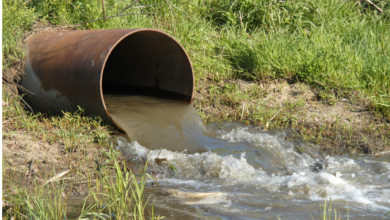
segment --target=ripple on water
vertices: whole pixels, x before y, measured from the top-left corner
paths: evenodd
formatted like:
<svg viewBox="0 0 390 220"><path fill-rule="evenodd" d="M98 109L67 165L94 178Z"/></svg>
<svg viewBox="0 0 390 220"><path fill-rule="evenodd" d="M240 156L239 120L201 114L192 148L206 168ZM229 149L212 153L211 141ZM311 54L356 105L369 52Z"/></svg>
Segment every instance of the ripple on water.
<svg viewBox="0 0 390 220"><path fill-rule="evenodd" d="M390 173L389 154L376 157L352 156L348 155L324 157L320 152L302 142L294 142L286 140L286 131L265 132L235 123L226 123L209 125L206 130L198 117L193 116L185 118L185 122L178 120L172 124L177 128L170 127L164 135L178 139L182 138L186 141L170 143L160 140L162 134L157 134L154 128L148 131L148 127L156 121L155 117L147 120L147 126L139 128L144 116L137 112L136 116L141 118L136 123L130 124L128 129L137 128L134 132L142 131L143 136L131 135L132 143L122 136L118 138L118 148L125 154L148 159L153 168L155 158L165 159L176 167L176 173L169 172L168 168L158 170L157 179L160 186L150 189L157 201L173 210L179 206L192 208L194 214L215 218L270 219L303 219L320 219L325 199L332 198L332 207L337 207L339 216L345 219L349 209L351 219L380 219L390 206ZM161 105L160 113L169 120L167 113L173 105ZM306 153L297 153L295 147L303 147ZM187 127L188 129L180 134L176 132ZM144 113L151 109L143 108ZM188 120L192 122L183 127ZM173 146L179 142L181 147ZM175 204L172 208L168 204Z"/></svg>

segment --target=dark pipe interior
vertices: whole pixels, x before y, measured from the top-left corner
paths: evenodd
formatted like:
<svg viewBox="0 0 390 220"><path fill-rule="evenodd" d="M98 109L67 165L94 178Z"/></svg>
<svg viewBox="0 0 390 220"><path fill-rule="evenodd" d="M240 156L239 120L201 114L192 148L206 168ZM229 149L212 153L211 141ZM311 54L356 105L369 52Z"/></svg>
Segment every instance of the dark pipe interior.
<svg viewBox="0 0 390 220"><path fill-rule="evenodd" d="M190 62L186 54L180 45L170 37L162 33L154 31L145 30L134 33L128 36L115 46L106 63L103 75L103 94L110 94L127 93L131 94L155 96L174 99L178 99L190 102L193 88L193 76Z"/></svg>

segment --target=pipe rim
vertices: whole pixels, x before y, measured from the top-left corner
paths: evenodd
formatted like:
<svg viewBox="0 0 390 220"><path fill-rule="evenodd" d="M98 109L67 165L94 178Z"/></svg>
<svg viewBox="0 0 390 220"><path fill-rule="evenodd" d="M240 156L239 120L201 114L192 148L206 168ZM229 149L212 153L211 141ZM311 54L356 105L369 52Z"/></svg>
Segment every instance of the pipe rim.
<svg viewBox="0 0 390 220"><path fill-rule="evenodd" d="M111 54L118 44L124 40L124 39L133 34L140 32L148 31L155 32L162 34L168 37L178 44L185 54L190 65L193 82L191 96L190 102L187 104L191 104L193 100L194 93L195 87L195 83L194 72L192 64L190 58L188 54L182 45L173 37L167 33L164 32L159 30L147 28L140 28L142 29L137 29L133 30L129 29L129 32L122 37L118 40L113 45L109 50L106 56L101 69L100 78L100 97L105 111L108 117L116 127L120 129L121 131L126 133L123 128L120 127L112 118L108 110L107 109L104 99L103 92L103 76L107 61Z"/></svg>

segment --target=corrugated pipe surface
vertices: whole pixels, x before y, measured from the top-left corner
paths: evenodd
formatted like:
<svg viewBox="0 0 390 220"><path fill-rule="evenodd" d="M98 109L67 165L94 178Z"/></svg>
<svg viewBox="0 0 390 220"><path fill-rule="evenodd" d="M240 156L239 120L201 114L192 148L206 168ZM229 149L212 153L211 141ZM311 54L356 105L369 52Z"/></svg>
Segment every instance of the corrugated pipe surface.
<svg viewBox="0 0 390 220"><path fill-rule="evenodd" d="M19 84L31 92L25 92L25 99L36 111L59 114L63 111L75 111L78 105L82 107L87 115L99 115L110 124L115 124L106 108L103 95L107 93L133 93L148 95L163 95L176 99L180 99L188 103L192 102L194 83L193 69L188 56L184 49L174 38L163 32L151 29L120 29L116 30L96 30L49 32L40 34L30 40L27 46L25 69L26 74Z"/></svg>

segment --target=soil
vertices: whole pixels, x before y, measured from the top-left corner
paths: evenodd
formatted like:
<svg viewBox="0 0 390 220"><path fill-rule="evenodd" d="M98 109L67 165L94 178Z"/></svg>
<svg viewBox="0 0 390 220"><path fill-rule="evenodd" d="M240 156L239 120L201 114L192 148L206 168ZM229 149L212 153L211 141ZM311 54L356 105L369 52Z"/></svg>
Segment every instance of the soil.
<svg viewBox="0 0 390 220"><path fill-rule="evenodd" d="M317 148L328 151L330 154L347 153L379 154L390 150L389 143L384 142L383 135L390 140L390 130L389 120L370 111L368 101L361 98L359 93L353 92L348 97L328 98L322 98L321 91L303 83L290 83L286 81L254 82L249 82L242 80L230 80L215 82L210 79L205 79L197 89L194 98L195 107L199 103L210 98L210 92L206 89L211 83L222 89L227 83L237 85L241 91L248 91L255 86L259 93L252 95L250 99L241 101L249 108L253 105L260 103L271 109L282 109L286 103L304 103L287 116L297 118L298 125L294 128L299 135L304 135L308 132L318 132L323 127L328 128L324 131L326 138L319 141L307 140L314 143ZM71 153L64 153L63 146L58 143L51 144L34 139L34 135L17 131L9 137L3 136L2 144L4 172L3 177L4 186L3 191L7 189L7 184L17 182L21 185L26 185L31 188L33 182L44 184L52 177L65 171L70 171L61 179L74 179L72 186L66 191L75 196L86 196L87 188L85 183L77 183L76 179L79 174L85 175L94 174L104 160L103 152L107 152L106 148L100 148L97 144L83 147ZM202 112L212 118L221 118L222 112L233 115L237 110L233 105L215 103L201 106ZM3 84L7 84L13 91L17 91L16 85L10 82L18 82L23 75L23 61L19 62L14 67L3 72L3 76L10 84L3 80ZM37 22L31 31L26 32L23 36L23 46L37 34L48 31L59 31L67 29L53 25ZM346 130L332 131L333 127L354 127L353 133L346 135ZM384 131L378 133L366 131L369 126L374 130L379 126L387 126ZM127 165L133 170L138 170L144 164L140 162ZM3 123L3 130L7 128L7 123ZM14 182L7 182L6 178L11 178Z"/></svg>
<svg viewBox="0 0 390 220"><path fill-rule="evenodd" d="M104 163L108 158L107 154L109 147L104 148L95 143L91 145L83 146L78 147L74 152L68 152L64 151L64 146L60 143L49 144L40 140L34 140L34 136L20 132L16 132L2 140L3 168L3 193L7 192L13 194L17 192L8 192L8 190L16 190L15 185L19 187L25 187L29 190L33 190L39 185L58 183L63 191L62 196L68 199L83 198L87 196L90 185L94 186L94 179L100 178L100 170L103 166L108 167L113 167L113 163ZM123 163L125 163L127 168L138 177L139 171L145 167L145 162L140 159L120 156L116 159L118 159L123 171ZM115 176L115 170L112 168L112 172L108 172L108 175Z"/></svg>
<svg viewBox="0 0 390 220"><path fill-rule="evenodd" d="M208 85L213 83L222 88L227 84L236 84L240 90L246 92L254 87L258 88L260 94L253 95L250 100L244 100L248 108L252 105L260 103L269 108L282 108L286 102L295 103L304 100L304 105L293 115L299 118L301 123L308 125L332 124L336 123L351 127L361 132L366 129L368 125L373 124L376 126L380 123L386 123L390 126L390 117L386 118L376 114L370 107L370 102L362 97L363 96L356 91L349 92L348 97L341 97L335 98L335 94L328 94L333 100L321 97L319 90L301 82L291 83L285 80L280 80L261 82L246 81L238 79L221 81L218 83L213 82L209 77L203 82L202 89L195 88L194 101L199 102L200 100L209 98L209 92L205 89ZM48 32L70 30L71 26L59 26L38 21L33 25L32 30L24 32L21 44L23 48L32 38L41 33ZM22 69L25 61L22 61L7 71L3 71L3 77L10 81L17 82L20 80L24 73ZM220 108L233 110L230 105L214 105L205 106L201 109L208 109L207 114L217 117L222 112Z"/></svg>
<svg viewBox="0 0 390 220"><path fill-rule="evenodd" d="M69 171L64 177L59 178L61 183L66 179L74 179L76 171L80 171L86 175L89 171L96 170L96 156L101 150L95 147L90 147L83 151L79 150L70 154L65 154L62 146L58 143L51 144L34 139L34 135L20 131L15 131L7 137L3 135L2 143L3 163L3 193L7 191L7 187L13 190L15 184L18 186L25 186L29 189L33 189L35 183L44 184L52 177L65 171ZM17 82L24 76L24 59L14 64L13 67L2 71L3 75L3 92L7 92L18 96ZM26 31L22 36L22 40L18 46L25 49L27 42L39 33L65 30L65 28L55 26L49 23L44 23L37 21L30 31ZM74 195L83 195L86 191L86 187L81 186L84 184L75 184L69 192ZM8 123L3 121L3 133L13 128L9 128ZM3 103L3 107L7 107L7 103Z"/></svg>
<svg viewBox="0 0 390 220"><path fill-rule="evenodd" d="M66 175L57 179L62 180L77 179L77 173L85 175L92 174L98 169L98 164L102 159L99 158L102 154L100 149L96 146L89 146L88 149L81 149L71 153L64 153L63 148L60 144L56 143L51 145L41 141L33 140L32 135L17 133L9 138L3 138L2 142L3 146L2 150L4 167L3 179L5 185L9 182L17 182L21 185L25 185L28 187L34 187L33 183L44 184L53 177L64 172L69 171ZM71 188L75 188L70 192L74 195L83 195L86 191L85 187L82 187L82 184L77 184ZM12 181L7 181L7 178L12 179Z"/></svg>
<svg viewBox="0 0 390 220"><path fill-rule="evenodd" d="M296 132L302 135L317 135L322 130L325 137L321 140L310 138L309 141L316 145L318 149L329 151L329 154L343 154L347 153L354 154L379 154L390 151L390 118L377 114L371 109L369 100L365 99L362 95L355 91L350 92L343 97L338 97L333 93L324 94L321 90L300 82L290 83L285 80L278 80L266 82L258 82L239 80L235 80L221 81L217 83L209 78L200 83L202 89L197 89L194 98L194 102L199 111L203 111L209 118L224 118L225 115L234 115L237 111L237 104L241 112L244 102L246 109L251 109L252 106L263 105L267 109L284 110L280 114L275 117L271 123L283 118L294 119L295 125L290 125L290 127L296 127ZM239 103L228 104L221 102L215 102L207 106L202 106L205 100L210 99L210 93L207 89L211 84L223 88L228 84L234 84L238 86L238 90L249 94L250 98ZM266 124L258 124L252 121L251 124L265 128ZM252 119L249 117L238 120L244 122ZM282 126L274 125L274 129L286 128ZM288 104L294 106L294 108L288 108ZM213 119L207 122L215 122ZM257 87L257 91L252 90Z"/></svg>

